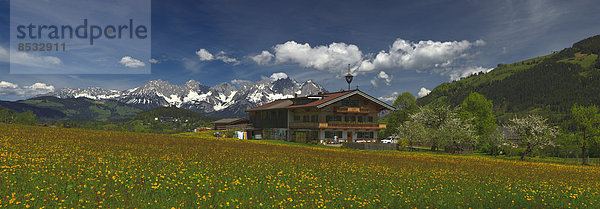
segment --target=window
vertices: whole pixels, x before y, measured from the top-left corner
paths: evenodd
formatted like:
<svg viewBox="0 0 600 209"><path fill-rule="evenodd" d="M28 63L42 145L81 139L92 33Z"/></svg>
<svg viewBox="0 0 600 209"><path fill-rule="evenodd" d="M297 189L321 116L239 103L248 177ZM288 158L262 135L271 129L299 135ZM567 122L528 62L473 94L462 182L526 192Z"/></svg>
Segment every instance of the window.
<svg viewBox="0 0 600 209"><path fill-rule="evenodd" d="M294 121L300 121L300 116L296 115L294 117Z"/></svg>
<svg viewBox="0 0 600 209"><path fill-rule="evenodd" d="M357 132L357 138L360 139L373 139L374 137L374 133L372 132Z"/></svg>
<svg viewBox="0 0 600 209"><path fill-rule="evenodd" d="M366 122L372 123L373 121L373 117L371 116L357 116L358 122L364 123L368 123Z"/></svg>
<svg viewBox="0 0 600 209"><path fill-rule="evenodd" d="M359 107L359 101L357 100L342 100L341 104L343 105L341 106L354 107Z"/></svg>
<svg viewBox="0 0 600 209"><path fill-rule="evenodd" d="M345 116L345 121L348 122L355 122L356 121L356 117L354 116Z"/></svg>
<svg viewBox="0 0 600 209"><path fill-rule="evenodd" d="M308 115L304 115L303 118L303 122L309 122L310 121L310 117Z"/></svg>
<svg viewBox="0 0 600 209"><path fill-rule="evenodd" d="M332 116L328 115L330 116L326 116L326 122L341 122L342 120L341 116Z"/></svg>
<svg viewBox="0 0 600 209"><path fill-rule="evenodd" d="M318 119L318 115L312 115L311 118L311 122L316 122L314 123L319 122Z"/></svg>
<svg viewBox="0 0 600 209"><path fill-rule="evenodd" d="M342 138L342 131L325 131L325 138L328 139L334 139L335 135L336 137L337 135L338 139Z"/></svg>

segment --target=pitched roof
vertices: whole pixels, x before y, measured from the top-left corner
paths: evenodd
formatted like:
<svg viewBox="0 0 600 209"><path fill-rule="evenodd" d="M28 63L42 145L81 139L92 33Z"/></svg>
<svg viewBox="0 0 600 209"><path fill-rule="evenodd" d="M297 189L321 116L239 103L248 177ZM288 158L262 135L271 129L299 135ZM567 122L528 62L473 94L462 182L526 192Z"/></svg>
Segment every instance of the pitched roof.
<svg viewBox="0 0 600 209"><path fill-rule="evenodd" d="M211 124L230 124L238 122L248 121L247 119L243 118L223 118L225 119L221 119L216 121L211 122Z"/></svg>
<svg viewBox="0 0 600 209"><path fill-rule="evenodd" d="M245 110L248 112L253 111L265 110L270 109L277 109L286 108L294 103L289 99L279 99L281 100L276 100L272 102L256 107L249 109Z"/></svg>
<svg viewBox="0 0 600 209"><path fill-rule="evenodd" d="M300 105L292 105L289 107L287 108L294 108L309 107L313 107L326 103L330 101L348 94L354 92L352 91L346 91L342 92L339 92L321 95L317 95L323 98L306 104ZM305 98L309 98L307 97L302 97Z"/></svg>
<svg viewBox="0 0 600 209"><path fill-rule="evenodd" d="M299 108L310 107L322 108L326 106L349 97L353 95L360 95L382 106L387 109L391 110L395 109L393 107L365 93L358 90L351 91L345 91L326 94L296 98L283 99L274 101L263 105L246 110L246 112L258 111L262 110L283 109ZM294 105L294 101L298 101L299 100L315 100L305 104ZM321 99L315 99L319 97Z"/></svg>

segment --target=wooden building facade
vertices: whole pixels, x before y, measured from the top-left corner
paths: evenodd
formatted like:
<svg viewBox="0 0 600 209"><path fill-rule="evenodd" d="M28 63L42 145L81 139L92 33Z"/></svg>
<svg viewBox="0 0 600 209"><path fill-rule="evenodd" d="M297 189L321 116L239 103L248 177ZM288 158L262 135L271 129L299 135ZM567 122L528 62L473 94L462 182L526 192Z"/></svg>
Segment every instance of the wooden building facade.
<svg viewBox="0 0 600 209"><path fill-rule="evenodd" d="M248 109L250 120L254 128L262 131L262 137L266 138L279 139L300 142L307 142L313 140L333 140L337 138L339 142L371 141L377 139L377 134L379 130L386 128L385 124L378 123L378 113L384 110L393 110L393 107L365 93L358 90L353 90L319 95L278 100L254 108Z"/></svg>

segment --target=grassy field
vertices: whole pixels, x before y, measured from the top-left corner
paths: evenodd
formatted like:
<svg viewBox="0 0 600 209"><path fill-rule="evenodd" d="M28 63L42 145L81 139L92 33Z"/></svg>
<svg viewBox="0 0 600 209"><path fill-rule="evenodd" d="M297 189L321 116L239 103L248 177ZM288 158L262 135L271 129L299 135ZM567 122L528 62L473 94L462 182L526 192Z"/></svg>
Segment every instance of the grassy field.
<svg viewBox="0 0 600 209"><path fill-rule="evenodd" d="M38 127L0 124L0 207L68 208L99 207L118 208L139 208L238 207L242 208L277 207L339 208L343 207L394 208L418 207L447 208L598 208L600 204L600 168L593 167L496 160L484 157L441 155L422 153L396 152L379 153L327 148L299 146L266 142L215 138L208 135L199 137L143 134L132 133Z"/></svg>

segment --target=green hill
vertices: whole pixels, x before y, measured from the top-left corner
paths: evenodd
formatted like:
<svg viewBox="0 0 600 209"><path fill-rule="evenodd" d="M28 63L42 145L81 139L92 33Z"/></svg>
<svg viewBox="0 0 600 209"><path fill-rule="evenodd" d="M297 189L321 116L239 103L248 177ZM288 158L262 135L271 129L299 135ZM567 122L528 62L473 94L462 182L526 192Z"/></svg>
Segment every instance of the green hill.
<svg viewBox="0 0 600 209"><path fill-rule="evenodd" d="M445 103L454 106L458 105L472 92L478 92L494 102L494 112L499 116L499 120L503 121L517 114L521 114L535 112L549 117L553 122L560 123L567 117L567 113L574 104L590 105L600 103L600 57L600 34L576 43L571 47L556 53L511 64L500 64L492 71L471 76L451 83L444 83L432 90L430 94L417 100L418 105L426 105L434 103Z"/></svg>
<svg viewBox="0 0 600 209"><path fill-rule="evenodd" d="M19 112L32 111L41 120L65 120L88 121L124 120L131 118L136 114L142 111L141 109L116 101L111 100L101 101L95 101L90 99L84 98L61 99L49 96L44 96L13 102L0 102L0 106Z"/></svg>

